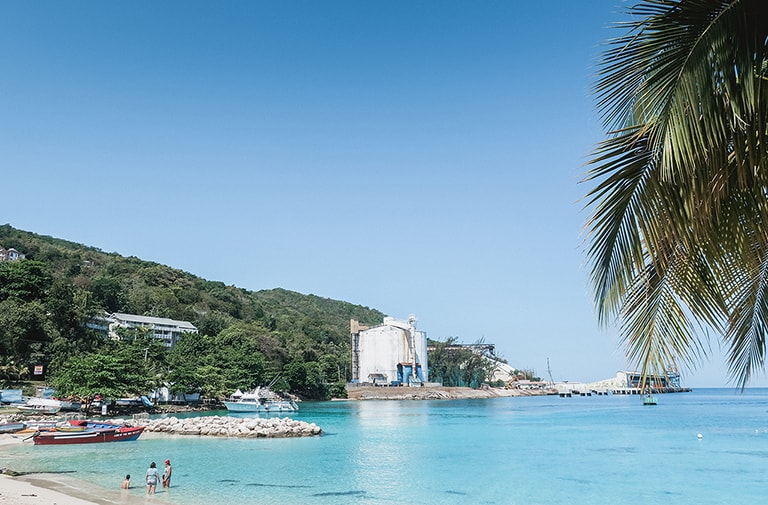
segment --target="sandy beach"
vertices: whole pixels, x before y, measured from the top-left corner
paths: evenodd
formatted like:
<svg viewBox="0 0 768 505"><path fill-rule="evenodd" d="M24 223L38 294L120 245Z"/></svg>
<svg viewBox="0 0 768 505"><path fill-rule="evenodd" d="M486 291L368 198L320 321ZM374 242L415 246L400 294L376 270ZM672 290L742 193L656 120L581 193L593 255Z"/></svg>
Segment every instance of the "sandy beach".
<svg viewBox="0 0 768 505"><path fill-rule="evenodd" d="M0 474L0 505L134 505L153 503L161 503L165 505L173 505L162 492L148 497L144 495L144 486L133 486L128 490L117 489L112 491L96 487L72 477L55 474L30 474L14 477L8 475ZM141 484L141 478L137 484Z"/></svg>
<svg viewBox="0 0 768 505"><path fill-rule="evenodd" d="M143 479L139 478L128 491L119 489L120 482L115 482L115 491L98 487L77 479L71 475L43 473L30 473L17 476L8 475L8 471L13 471L12 462L3 459L3 465L7 468L0 468L0 505L137 505L155 502L167 505L174 505L162 492L150 497L144 495ZM4 433L0 438L0 455L5 445L22 443L22 438Z"/></svg>
<svg viewBox="0 0 768 505"><path fill-rule="evenodd" d="M15 477L0 474L0 504L9 505L93 505L110 503L121 503L114 500L102 500L90 495L87 500L77 495L82 495L79 489L64 485L45 478L40 478L34 474Z"/></svg>

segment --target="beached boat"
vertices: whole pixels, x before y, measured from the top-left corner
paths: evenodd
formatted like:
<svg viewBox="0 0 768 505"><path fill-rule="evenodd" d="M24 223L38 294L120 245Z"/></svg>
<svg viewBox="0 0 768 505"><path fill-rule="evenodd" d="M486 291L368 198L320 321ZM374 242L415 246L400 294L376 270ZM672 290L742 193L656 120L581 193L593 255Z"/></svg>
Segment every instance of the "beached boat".
<svg viewBox="0 0 768 505"><path fill-rule="evenodd" d="M100 430L107 429L115 429L124 426L124 424L119 424L100 421L96 421L83 419L70 419L67 423L68 427Z"/></svg>
<svg viewBox="0 0 768 505"><path fill-rule="evenodd" d="M233 412L287 412L298 411L299 407L294 401L282 397L270 390L269 387L260 387L251 392L242 393L238 390L232 397L230 401L225 401L224 403L228 411Z"/></svg>
<svg viewBox="0 0 768 505"><path fill-rule="evenodd" d="M13 433L18 432L25 429L26 425L22 421L17 423L8 423L0 425L0 434Z"/></svg>
<svg viewBox="0 0 768 505"><path fill-rule="evenodd" d="M81 425L71 424L70 428L83 428L71 431L66 428L62 430L44 431L36 433L32 438L35 445L54 445L95 443L129 441L137 440L145 428L144 426L134 427L123 425L119 425L104 423L93 423L86 421L72 421L69 423L74 423L81 422Z"/></svg>
<svg viewBox="0 0 768 505"><path fill-rule="evenodd" d="M34 398L29 398L25 404L16 406L18 409L24 412L38 414L57 414L61 409L61 402L55 399L32 397Z"/></svg>
<svg viewBox="0 0 768 505"><path fill-rule="evenodd" d="M50 415L57 414L61 410L61 406L51 405L43 405L35 404L31 405L27 404L25 405L21 405L17 407L20 410L27 413L38 414Z"/></svg>
<svg viewBox="0 0 768 505"><path fill-rule="evenodd" d="M82 409L82 403L78 401L69 400L63 399L59 399L55 401L59 401L62 411L66 411L77 412Z"/></svg>
<svg viewBox="0 0 768 505"><path fill-rule="evenodd" d="M58 421L42 421L36 420L34 421L24 421L24 428L16 433L23 435L29 434L33 434L39 431L51 431L55 430L59 423Z"/></svg>

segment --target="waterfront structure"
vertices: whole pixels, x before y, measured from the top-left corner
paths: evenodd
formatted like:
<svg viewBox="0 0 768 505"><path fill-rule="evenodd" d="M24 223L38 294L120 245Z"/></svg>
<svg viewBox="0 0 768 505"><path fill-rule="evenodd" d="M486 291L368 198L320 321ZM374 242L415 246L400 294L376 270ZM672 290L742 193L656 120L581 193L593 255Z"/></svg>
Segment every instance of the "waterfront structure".
<svg viewBox="0 0 768 505"><path fill-rule="evenodd" d="M89 322L88 326L115 340L120 340L117 328L143 328L148 330L154 338L160 339L169 348L173 347L184 333L198 333L197 329L191 322L163 318L122 313L114 313L105 316L94 318Z"/></svg>
<svg viewBox="0 0 768 505"><path fill-rule="evenodd" d="M642 374L638 371L618 371L614 378L604 380L584 385L588 389L604 389L612 391L615 394L643 394ZM681 386L681 378L679 373L670 369L664 374L651 374L646 378L645 389L651 390L657 393L680 392L688 392L692 389ZM566 384L569 389L574 389L574 383Z"/></svg>
<svg viewBox="0 0 768 505"><path fill-rule="evenodd" d="M656 375L652 374L647 377L646 382L646 386L655 389L680 388L680 374L669 370L665 375ZM642 385L642 373L635 371L621 371L617 373L617 379L624 382L625 386L629 388L640 388Z"/></svg>
<svg viewBox="0 0 768 505"><path fill-rule="evenodd" d="M426 332L416 330L416 317L411 314L406 322L390 317L385 317L381 325L370 327L362 325L355 319L350 320L350 329L352 349L352 383L368 383L376 385L419 385L428 380L427 345Z"/></svg>

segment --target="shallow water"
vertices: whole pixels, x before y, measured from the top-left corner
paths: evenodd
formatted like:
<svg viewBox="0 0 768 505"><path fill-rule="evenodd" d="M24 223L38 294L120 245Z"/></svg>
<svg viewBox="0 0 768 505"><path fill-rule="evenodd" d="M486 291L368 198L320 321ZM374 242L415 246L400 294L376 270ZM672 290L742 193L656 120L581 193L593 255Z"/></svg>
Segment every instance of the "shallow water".
<svg viewBox="0 0 768 505"><path fill-rule="evenodd" d="M188 505L244 503L369 504L408 503L435 504L667 504L671 503L724 504L754 503L768 497L768 389L753 389L740 396L731 389L703 389L688 393L660 395L658 406L643 406L640 397L613 396L504 398L475 400L388 401L302 403L300 412L292 417L319 424L326 433L321 437L297 439L230 439L187 437L144 436L136 442L74 446L11 446L2 449L3 465L22 471L74 471L77 478L116 490L126 472L134 475L131 494L144 495L143 476L150 461L173 460L174 474L172 490L159 493L152 501L171 501Z"/></svg>

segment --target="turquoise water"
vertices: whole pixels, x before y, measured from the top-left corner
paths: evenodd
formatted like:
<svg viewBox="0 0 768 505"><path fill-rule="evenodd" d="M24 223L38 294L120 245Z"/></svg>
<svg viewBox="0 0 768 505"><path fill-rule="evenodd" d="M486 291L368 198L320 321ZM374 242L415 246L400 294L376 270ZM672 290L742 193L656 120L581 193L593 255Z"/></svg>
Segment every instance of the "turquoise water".
<svg viewBox="0 0 768 505"><path fill-rule="evenodd" d="M326 432L320 438L257 440L186 437L143 438L139 441L91 446L10 446L0 454L13 460L1 465L24 471L74 471L77 478L116 489L126 473L134 474L132 494L143 495L143 476L149 462L170 458L174 465L173 488L152 498L157 503L167 500L186 505L246 503L357 504L417 503L422 504L670 504L746 504L768 499L768 389L753 389L740 396L730 389L703 389L688 393L660 395L657 407L643 406L640 397L615 396L502 398L485 400L384 401L304 403L294 417L319 424Z"/></svg>

